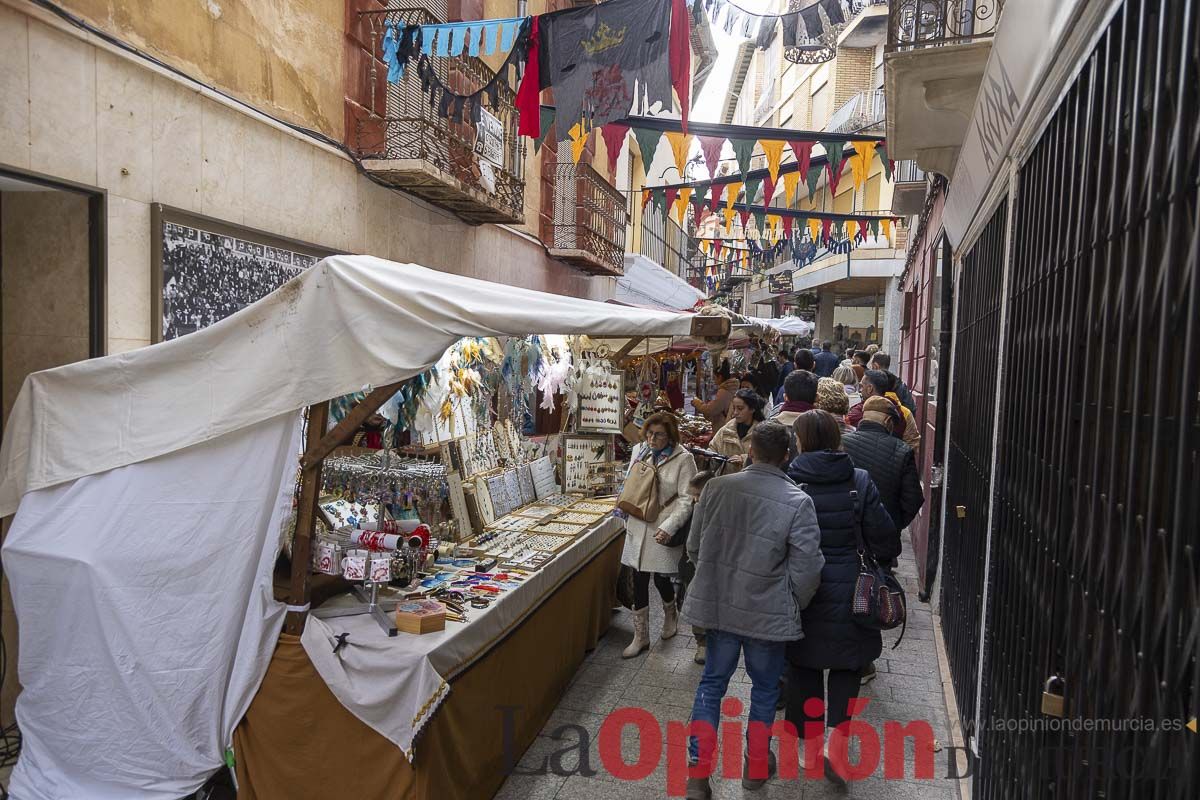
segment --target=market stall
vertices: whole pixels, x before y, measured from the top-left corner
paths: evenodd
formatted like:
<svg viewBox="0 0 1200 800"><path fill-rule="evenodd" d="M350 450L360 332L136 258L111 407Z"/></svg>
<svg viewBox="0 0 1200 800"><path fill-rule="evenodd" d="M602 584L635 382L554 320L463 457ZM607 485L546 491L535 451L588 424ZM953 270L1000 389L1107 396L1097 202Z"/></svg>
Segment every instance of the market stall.
<svg viewBox="0 0 1200 800"><path fill-rule="evenodd" d="M330 494L322 473L330 456L330 474L353 482L356 465L342 451L398 393L401 413L418 413L415 385L433 380L431 370L463 339L555 334L612 337L728 334L728 322L546 295L367 257L332 257L261 301L203 331L141 350L37 373L27 378L10 416L0 454L0 514L17 513L2 550L20 626L21 695L16 708L25 744L11 790L23 798L177 798L196 790L219 765L233 759L247 796L299 798L365 794L381 774L391 777L387 797L485 797L498 784L497 729L486 704L521 706L512 741L518 753L536 735L575 667L607 623L621 531L596 500L545 487L529 504L522 470L545 458L516 441L497 467L464 472L462 460L486 461L486 453L435 442L443 469L423 479L446 482L445 519L409 530L404 511L435 517L429 495L393 496L372 531L370 509ZM310 582L325 545L369 544L368 555L341 554L361 593L325 604L383 605L378 584L405 581L390 570L418 569L392 604L416 603L414 624L424 629L420 603L439 603L442 631L391 634L375 612L316 616ZM505 547L496 525L525 525L555 548ZM273 595L276 556L292 541L286 604ZM450 619L455 589L466 599L490 594L489 602ZM337 421L327 419L331 399L362 394ZM495 447L513 417L504 411L489 435ZM317 529L323 516L357 514L353 527L334 516L325 535ZM387 551L386 574L367 580L373 569L377 552ZM379 469L420 474L420 465L392 462ZM468 375L472 367L460 358L450 385ZM584 448L590 459L606 460L609 451ZM571 474L566 460L556 465L564 483ZM296 787L274 782L285 773Z"/></svg>

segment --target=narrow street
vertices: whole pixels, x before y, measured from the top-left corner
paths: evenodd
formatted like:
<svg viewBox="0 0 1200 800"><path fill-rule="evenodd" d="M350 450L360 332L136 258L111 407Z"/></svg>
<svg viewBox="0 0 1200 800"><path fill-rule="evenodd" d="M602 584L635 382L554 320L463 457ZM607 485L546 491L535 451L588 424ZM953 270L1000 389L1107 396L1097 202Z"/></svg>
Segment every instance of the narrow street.
<svg viewBox="0 0 1200 800"><path fill-rule="evenodd" d="M545 767L549 756L577 742L574 732L559 741L549 737L563 725L577 725L587 730L590 738L589 766L597 772L594 776L513 774L497 795L498 800L648 800L666 797L666 768L661 765L648 777L638 782L615 779L602 765L598 748L598 732L607 714L627 706L648 710L664 726L669 721L688 721L702 666L693 663L694 641L682 624L679 635L664 643L655 641L650 651L627 661L620 656L632 635L631 613L624 608L614 616L612 628L579 669L570 688L536 741L529 747L518 766L518 772L532 772ZM771 779L761 792L744 791L737 780L713 780L715 800L750 797L766 800L817 800L846 797L897 800L957 800L956 782L946 780L945 746L950 739L934 637L934 620L927 604L917 604L916 572L910 551L906 549L897 572L911 601L907 629L898 648L892 649L899 631L884 632L884 655L877 663L878 677L863 687L861 697L870 700L861 718L881 731L884 721L927 721L943 750L935 754L935 780L913 780L912 745L906 749L906 780L883 780L881 766L876 774L842 790L821 779L801 779L795 783ZM750 683L745 671L739 667L727 694L749 703ZM638 740L627 729L622 748L629 764L637 759ZM651 637L661 628L661 604L651 601ZM577 752L562 759L564 772L579 771Z"/></svg>

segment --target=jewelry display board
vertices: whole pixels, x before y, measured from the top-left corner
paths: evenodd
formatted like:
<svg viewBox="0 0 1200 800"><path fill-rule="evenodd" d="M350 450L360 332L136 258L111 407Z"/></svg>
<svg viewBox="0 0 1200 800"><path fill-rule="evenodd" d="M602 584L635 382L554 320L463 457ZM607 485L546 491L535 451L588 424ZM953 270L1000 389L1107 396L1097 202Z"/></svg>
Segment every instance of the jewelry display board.
<svg viewBox="0 0 1200 800"><path fill-rule="evenodd" d="M589 382L588 387L579 392L578 427L579 432L604 433L620 433L623 427L625 401L624 380L624 372L595 372Z"/></svg>
<svg viewBox="0 0 1200 800"><path fill-rule="evenodd" d="M523 465L517 469L517 476L519 485L521 501L522 506L528 505L536 501L537 497L536 493L531 469L529 465Z"/></svg>
<svg viewBox="0 0 1200 800"><path fill-rule="evenodd" d="M530 467L536 498L539 500L557 493L558 489L554 466L548 455L531 462Z"/></svg>
<svg viewBox="0 0 1200 800"><path fill-rule="evenodd" d="M564 435L563 440L563 492L586 492L589 487L589 465L610 461L613 456L613 447L612 438L605 436L580 436Z"/></svg>

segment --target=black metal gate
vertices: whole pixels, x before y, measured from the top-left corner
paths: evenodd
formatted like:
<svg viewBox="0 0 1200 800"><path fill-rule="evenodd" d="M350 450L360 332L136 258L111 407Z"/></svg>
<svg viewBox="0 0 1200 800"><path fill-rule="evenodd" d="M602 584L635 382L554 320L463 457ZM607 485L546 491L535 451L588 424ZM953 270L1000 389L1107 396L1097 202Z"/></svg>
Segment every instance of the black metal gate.
<svg viewBox="0 0 1200 800"><path fill-rule="evenodd" d="M1192 798L1200 796L1200 735L1182 727L1197 715L1200 692L1200 581L1200 202L1200 4L1189 0L1127 0L1102 36L1020 172L1015 193L990 575L980 764L974 791L979 798ZM950 515L942 606L954 682L966 719L973 705L971 627L957 621L976 612L982 565L977 532L986 503L983 429L990 429L993 383L974 377L972 360L994 365L994 357L970 326L979 317L970 294L995 271L966 259L951 428ZM1065 714L1062 720L1040 714L1043 683L1052 674L1065 680ZM967 505L967 517L955 531L954 504Z"/></svg>
<svg viewBox="0 0 1200 800"><path fill-rule="evenodd" d="M959 282L955 331L950 447L946 488L948 515L945 524L942 585L940 603L947 655L964 731L974 729L985 572L989 500L993 446L1004 251L1008 209L1003 201L964 262Z"/></svg>

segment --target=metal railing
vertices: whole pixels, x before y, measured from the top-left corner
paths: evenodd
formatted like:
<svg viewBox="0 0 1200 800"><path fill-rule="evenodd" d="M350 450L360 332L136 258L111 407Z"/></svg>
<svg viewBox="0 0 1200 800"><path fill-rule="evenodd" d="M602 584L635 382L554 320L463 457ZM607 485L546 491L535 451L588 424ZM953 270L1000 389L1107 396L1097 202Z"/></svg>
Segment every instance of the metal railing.
<svg viewBox="0 0 1200 800"><path fill-rule="evenodd" d="M553 222L551 226L552 248L556 250L577 251L594 256L605 272L622 273L628 213L625 196L588 164L558 163L555 167L556 190Z"/></svg>
<svg viewBox="0 0 1200 800"><path fill-rule="evenodd" d="M664 268L680 277L687 279L694 276L695 269L689 275L689 267L694 268L698 251L695 240L668 215L661 214L652 204L647 204L642 212L642 221L638 252L654 261ZM632 202L641 202L635 192Z"/></svg>
<svg viewBox="0 0 1200 800"><path fill-rule="evenodd" d="M360 135L360 159L410 159L425 162L480 195L505 216L521 221L524 215L524 139L517 135L518 117L515 107L515 71L495 82L496 73L479 57L430 57L430 65L443 84L458 95L471 95L489 85L495 86L495 102L487 103L485 112L499 120L499 143L493 136L487 149L480 137L480 126L466 113L462 119L441 117L423 88L414 59L397 83L386 82L387 67L379 60L387 24L430 24L440 22L430 11L420 8L396 8L383 11L360 12L375 57L370 66L370 118L358 121L359 128L382 125L383 136ZM436 203L437 190L426 185L413 187L416 192Z"/></svg>
<svg viewBox="0 0 1200 800"><path fill-rule="evenodd" d="M893 183L923 183L926 179L926 175L925 171L919 168L915 160L902 160L896 162L893 172Z"/></svg>
<svg viewBox="0 0 1200 800"><path fill-rule="evenodd" d="M967 43L992 37L997 29L1004 5L1004 0L892 0L889 7L887 51L907 50Z"/></svg>
<svg viewBox="0 0 1200 800"><path fill-rule="evenodd" d="M882 88L856 93L832 115L825 129L829 132L844 133L858 132L883 125L886 117L885 94Z"/></svg>

